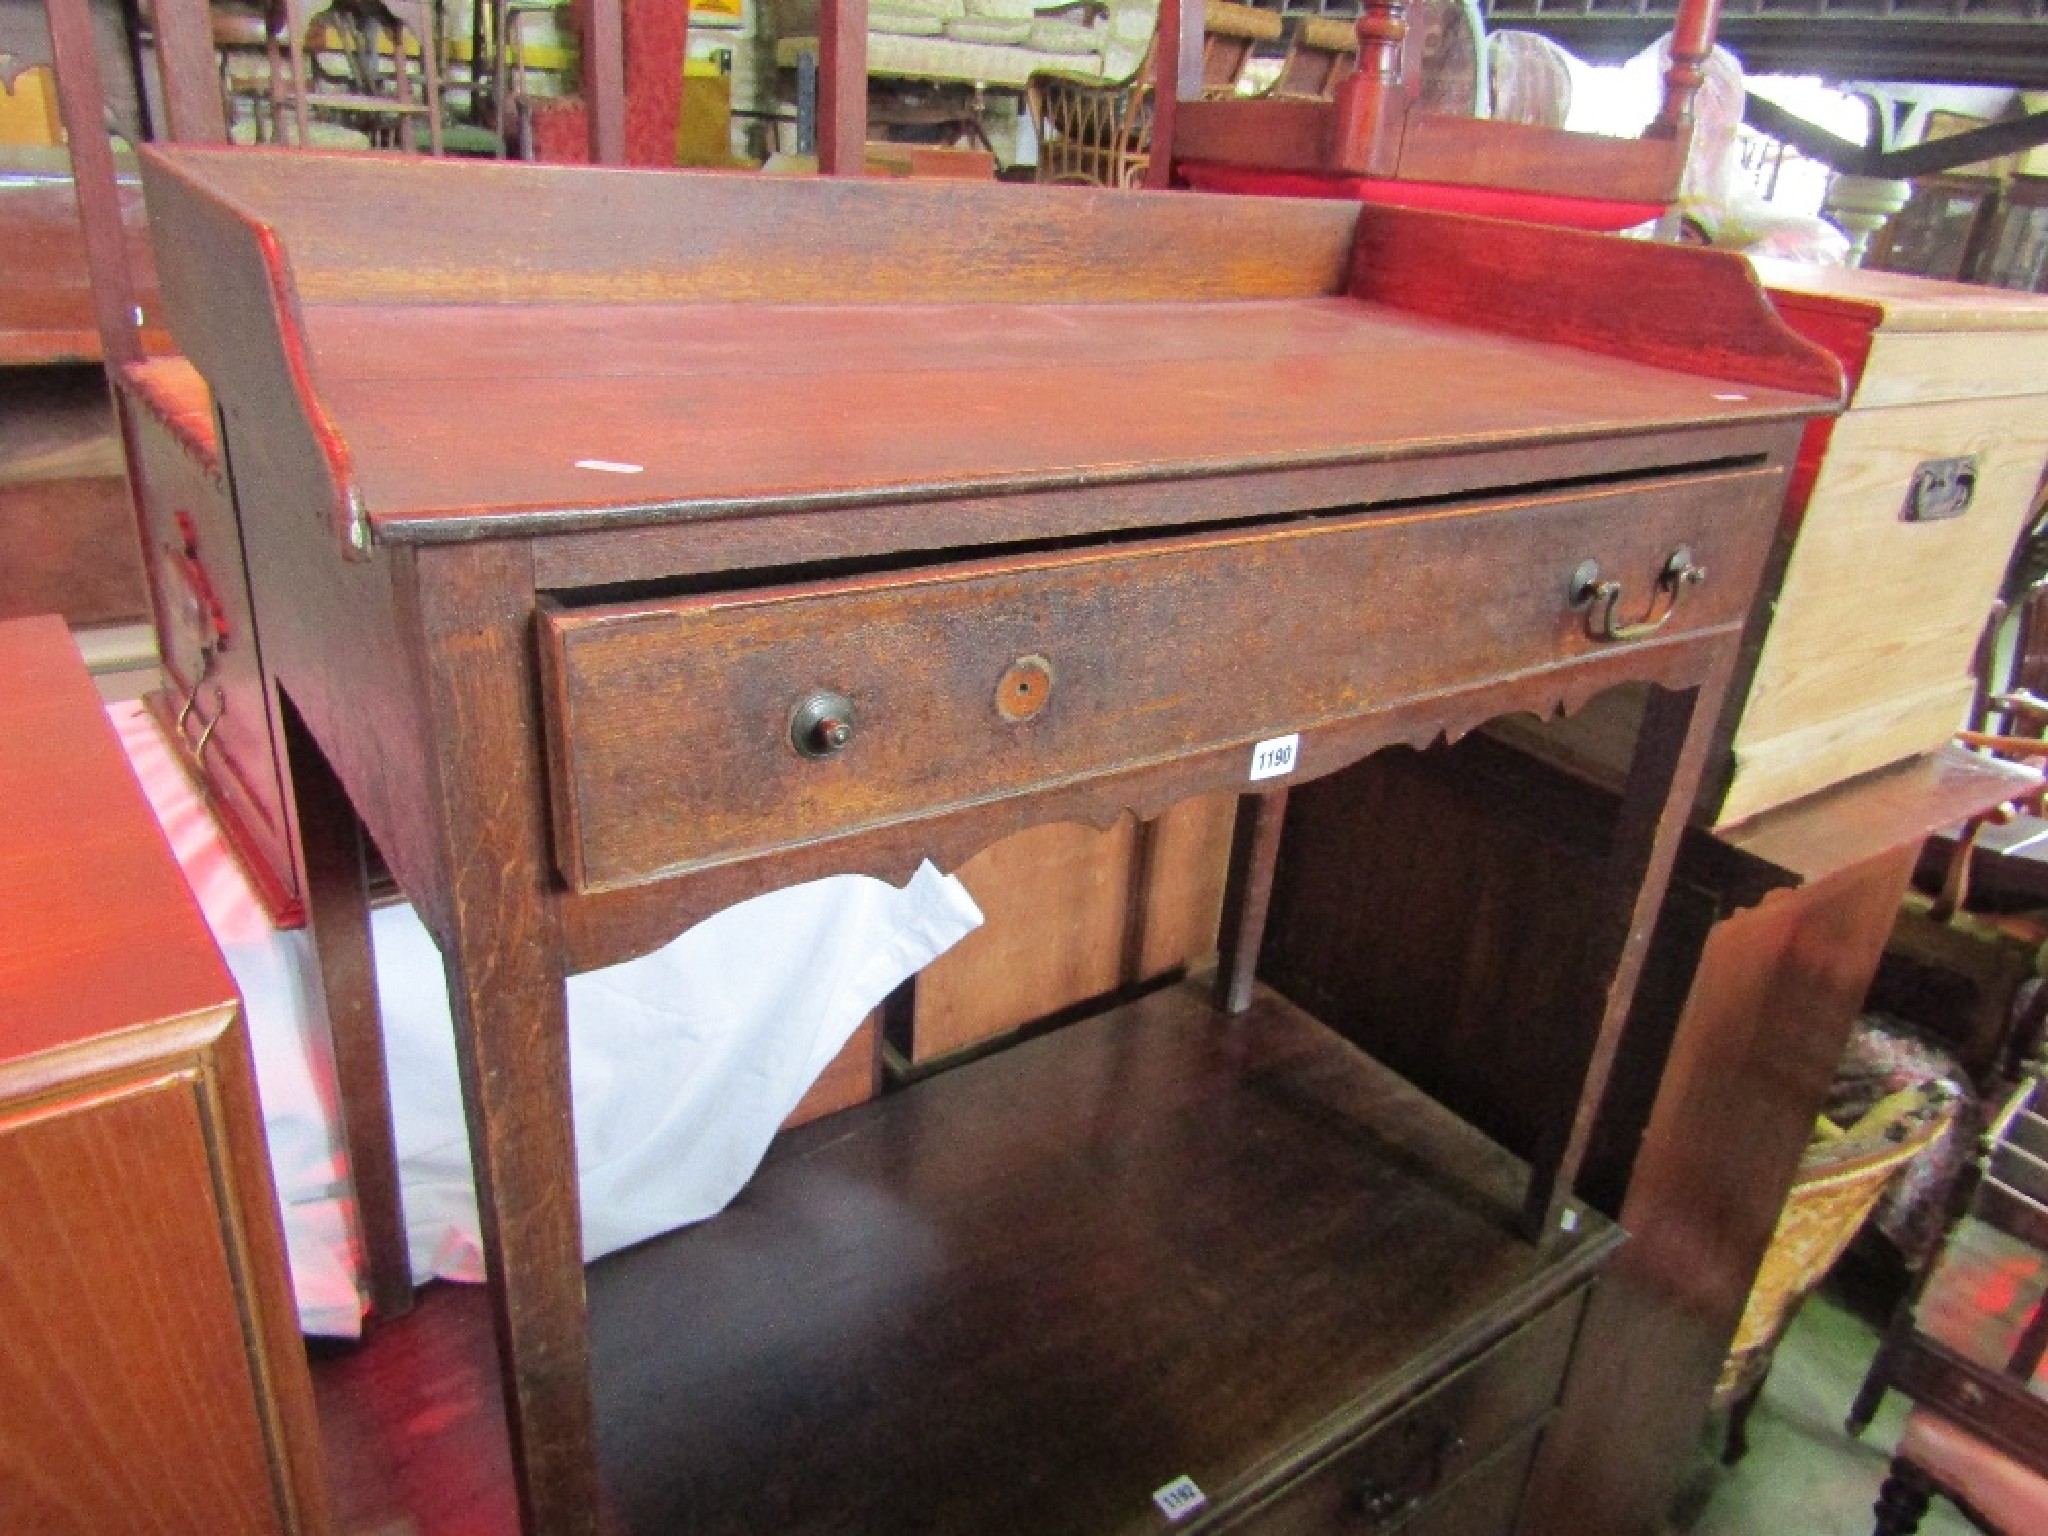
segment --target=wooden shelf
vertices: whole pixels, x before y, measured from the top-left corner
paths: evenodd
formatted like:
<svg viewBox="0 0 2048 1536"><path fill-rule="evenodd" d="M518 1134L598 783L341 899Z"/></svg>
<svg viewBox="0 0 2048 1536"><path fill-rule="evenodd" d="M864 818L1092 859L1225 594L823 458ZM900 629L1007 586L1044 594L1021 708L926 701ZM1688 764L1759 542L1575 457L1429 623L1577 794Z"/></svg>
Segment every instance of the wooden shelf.
<svg viewBox="0 0 2048 1536"><path fill-rule="evenodd" d="M1187 1474L1220 1506L1351 1439L1584 1281L1620 1236L1588 1213L1576 1234L1540 1251L1512 1234L1526 1167L1270 990L1234 1019L1210 1008L1206 989L1186 983L785 1136L757 1178L722 1217L599 1263L588 1271L601 1448L610 1511L630 1531L1112 1531L1156 1523L1151 1491ZM502 1455L482 1293L440 1295L319 1375L326 1429L349 1525L413 1515L425 1536L511 1490L478 1474Z"/></svg>

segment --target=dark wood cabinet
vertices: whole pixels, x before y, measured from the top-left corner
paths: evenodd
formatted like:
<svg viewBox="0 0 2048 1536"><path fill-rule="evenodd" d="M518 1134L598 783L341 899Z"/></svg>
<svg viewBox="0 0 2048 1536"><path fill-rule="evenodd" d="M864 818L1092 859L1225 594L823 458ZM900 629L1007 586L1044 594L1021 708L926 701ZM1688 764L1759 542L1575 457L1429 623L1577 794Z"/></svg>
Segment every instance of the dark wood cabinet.
<svg viewBox="0 0 2048 1536"><path fill-rule="evenodd" d="M513 1487L527 1529L772 1529L1203 1530L1399 1509L1415 1528L1489 1530L1513 1518L1587 1285L1615 1234L1571 1193L1806 419L1839 399L1840 369L1778 326L1746 266L1715 255L1347 205L307 159L185 150L150 155L150 193L176 334L216 401L276 732L285 744L380 1311L410 1304L382 1105L358 837L366 829L447 958L479 1186ZM643 952L745 895L832 873L901 878L925 857L952 866L1016 830L1070 820L1101 826L1216 793L1238 802L1213 985L1178 985L795 1131L725 1215L583 1270L562 1005L564 977ZM1565 957L1567 1032L1528 1088L1535 1135L1506 1148L1327 1028L1261 953L1299 937L1296 908L1267 912L1291 797L1398 743L1420 748L1515 711L1550 716L1625 681L1651 685L1642 738ZM383 1326L346 1378L389 1385L464 1330L438 1302ZM396 1417L409 1469L497 1440L492 1411ZM370 1469L343 1490L371 1518L407 1512L399 1483ZM1425 889L1432 830L1414 824L1388 891ZM1456 997L1417 989L1398 1022L1421 1039ZM409 386L423 347L444 379L428 410ZM1481 303L1512 275L1527 305ZM330 1408L377 1413L337 1381Z"/></svg>

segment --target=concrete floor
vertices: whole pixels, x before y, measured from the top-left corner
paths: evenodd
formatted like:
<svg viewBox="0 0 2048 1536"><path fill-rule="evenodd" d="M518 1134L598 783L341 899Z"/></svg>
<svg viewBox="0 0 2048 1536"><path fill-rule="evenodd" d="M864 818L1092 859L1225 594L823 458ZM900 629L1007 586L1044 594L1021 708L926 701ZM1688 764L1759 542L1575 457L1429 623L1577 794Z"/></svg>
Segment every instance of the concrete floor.
<svg viewBox="0 0 2048 1536"><path fill-rule="evenodd" d="M1843 1433L1843 1420L1875 1350L1878 1330L1837 1291L1825 1288L1807 1304L1779 1349L1763 1398L1749 1422L1750 1453L1737 1467L1710 1473L1689 1501L1698 1512L1678 1526L1692 1536L1869 1536L1874 1524L1873 1505L1908 1406L1897 1393L1889 1394L1873 1425L1855 1440ZM1921 1536L1974 1536L1975 1528L1939 1499L1920 1527Z"/></svg>

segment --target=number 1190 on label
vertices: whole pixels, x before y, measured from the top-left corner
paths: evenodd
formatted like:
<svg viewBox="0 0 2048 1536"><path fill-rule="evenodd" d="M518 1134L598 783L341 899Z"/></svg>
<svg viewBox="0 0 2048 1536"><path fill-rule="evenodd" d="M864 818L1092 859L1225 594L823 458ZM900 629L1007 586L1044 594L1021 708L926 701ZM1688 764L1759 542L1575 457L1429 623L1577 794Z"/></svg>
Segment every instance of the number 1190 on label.
<svg viewBox="0 0 2048 1536"><path fill-rule="evenodd" d="M1255 781L1281 776L1292 772L1297 764L1299 752L1299 734L1295 733L1282 737L1269 739L1256 744L1252 750L1249 779Z"/></svg>

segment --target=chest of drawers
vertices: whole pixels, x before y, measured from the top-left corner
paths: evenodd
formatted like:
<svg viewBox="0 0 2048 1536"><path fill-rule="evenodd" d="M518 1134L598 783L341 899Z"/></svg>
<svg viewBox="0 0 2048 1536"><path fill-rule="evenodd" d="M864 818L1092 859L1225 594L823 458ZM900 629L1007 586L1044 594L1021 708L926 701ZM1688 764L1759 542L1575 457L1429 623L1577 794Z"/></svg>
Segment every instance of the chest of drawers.
<svg viewBox="0 0 2048 1536"><path fill-rule="evenodd" d="M380 1099L356 837L365 827L449 962L519 1509L529 1531L592 1530L607 1499L651 1529L891 1528L1137 1531L1315 1519L1325 1478L1387 1480L1386 1497L1440 1522L1514 1508L1569 1323L1545 1323L1595 1272L1613 1234L1570 1198L1591 1115L1735 653L1806 417L1830 408L1840 370L1773 322L1747 269L1716 257L1552 233L1506 241L1450 218L1325 204L385 163L179 150L150 157L150 199L177 337L216 399L277 735L288 747L307 898L354 1127L374 1126ZM580 1267L561 987L752 893L831 873L901 878L926 857L948 866L1026 826L1112 820L1220 791L1238 797L1217 974L809 1127L728 1215L592 1270ZM1575 951L1577 1044L1546 1067L1534 1156L1511 1158L1258 983L1256 964L1287 791L1396 742L1422 746L1518 710L1547 716L1628 681L1652 686L1642 745ZM371 1246L391 1246L396 1208L375 1195L389 1149L350 1131ZM1435 1469L1422 1401L1473 1454ZM1528 1349L1530 1397L1491 1382ZM1523 302L1496 314L1476 302L1513 278ZM407 1305L401 1252L379 1305ZM1206 1501L1153 1500L1185 1475Z"/></svg>

